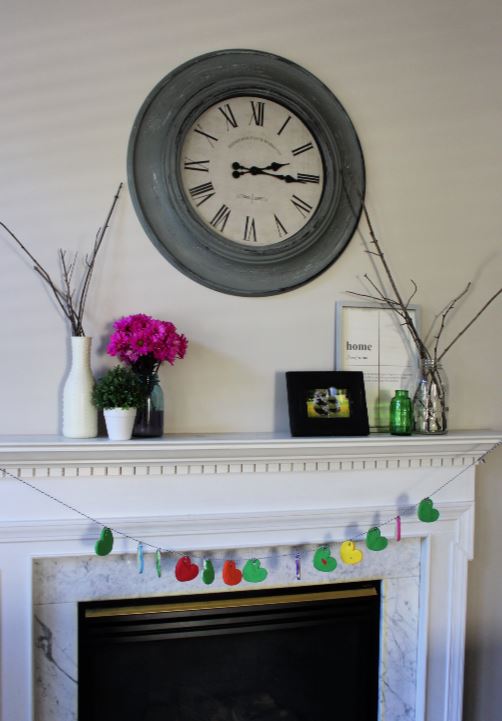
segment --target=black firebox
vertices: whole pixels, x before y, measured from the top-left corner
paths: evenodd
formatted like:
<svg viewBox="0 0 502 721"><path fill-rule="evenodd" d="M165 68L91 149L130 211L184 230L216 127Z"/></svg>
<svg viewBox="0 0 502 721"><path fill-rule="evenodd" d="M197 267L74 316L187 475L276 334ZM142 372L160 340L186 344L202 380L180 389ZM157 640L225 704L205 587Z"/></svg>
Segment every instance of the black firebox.
<svg viewBox="0 0 502 721"><path fill-rule="evenodd" d="M79 603L79 721L337 721L377 721L380 612L380 582L351 584L325 584L321 586L229 592L125 601Z"/></svg>

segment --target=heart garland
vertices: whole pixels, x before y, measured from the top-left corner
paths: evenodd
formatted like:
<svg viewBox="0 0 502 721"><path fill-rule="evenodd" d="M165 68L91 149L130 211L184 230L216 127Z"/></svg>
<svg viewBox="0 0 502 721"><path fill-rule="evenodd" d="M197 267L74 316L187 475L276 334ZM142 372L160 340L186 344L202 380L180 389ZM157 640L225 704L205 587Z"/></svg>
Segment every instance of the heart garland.
<svg viewBox="0 0 502 721"><path fill-rule="evenodd" d="M108 527L104 527L101 531L99 538L95 544L95 553L100 556L104 556L108 555L112 551L114 539L112 531Z"/></svg>
<svg viewBox="0 0 502 721"><path fill-rule="evenodd" d="M369 550L374 551L381 551L385 549L388 544L388 539L381 535L381 531L378 527L374 527L369 530L366 537L366 545Z"/></svg>
<svg viewBox="0 0 502 721"><path fill-rule="evenodd" d="M258 583L264 581L268 575L268 571L264 568L261 567L260 560L256 559L249 559L244 566L242 574L244 579L248 582L253 583Z"/></svg>
<svg viewBox="0 0 502 721"><path fill-rule="evenodd" d="M436 509L434 507L433 501L429 498L424 498L419 504L417 514L420 521L428 523L434 522L438 520L440 516L440 512Z"/></svg>
<svg viewBox="0 0 502 721"><path fill-rule="evenodd" d="M345 564L354 565L359 563L362 561L363 555L362 551L356 548L355 544L352 540L348 540L341 544L340 553L342 560Z"/></svg>
<svg viewBox="0 0 502 721"><path fill-rule="evenodd" d="M233 586L237 585L241 582L242 578L242 572L237 568L234 560L225 560L223 567L223 573L222 571L223 580L226 585Z"/></svg>
<svg viewBox="0 0 502 721"><path fill-rule="evenodd" d="M250 583L261 583L268 577L268 570L262 566L259 559L253 558L246 561L242 571L238 569L234 560L224 560L222 576L225 585L237 586L243 579ZM324 573L334 571L337 567L337 560L331 554L329 546L325 545L318 548L314 553L312 562L315 569ZM175 567L175 578L181 582L187 582L195 579L199 573L199 566L191 561L190 556L186 555L179 558ZM351 539L342 543L340 547L340 556L343 563L354 566L363 560L363 553ZM438 521L440 514L430 497L421 500L417 507L417 515L420 521L430 523ZM366 547L370 550L376 552L385 550L388 545L388 539L382 535L380 528L376 526L369 529L365 539ZM113 549L114 539L112 529L103 526L99 537L95 544L95 553L100 556L108 555ZM215 569L211 560L205 559L203 563L202 582L210 586L215 580ZM137 551L137 567L140 574L144 572L144 555L143 544L139 541ZM155 566L158 578L162 576L162 567L161 548L155 551ZM300 554L295 552L295 575L297 580L301 580L301 565ZM396 523L396 540L401 541L401 518L398 514L395 519Z"/></svg>
<svg viewBox="0 0 502 721"><path fill-rule="evenodd" d="M176 562L175 573L176 579L181 582L187 582L192 580L196 578L199 572L199 567L191 562L190 556L183 556Z"/></svg>
<svg viewBox="0 0 502 721"><path fill-rule="evenodd" d="M318 548L314 554L313 561L314 568L319 571L324 572L330 572L336 569L337 565L337 562L335 558L331 556L330 550L328 546L323 546Z"/></svg>

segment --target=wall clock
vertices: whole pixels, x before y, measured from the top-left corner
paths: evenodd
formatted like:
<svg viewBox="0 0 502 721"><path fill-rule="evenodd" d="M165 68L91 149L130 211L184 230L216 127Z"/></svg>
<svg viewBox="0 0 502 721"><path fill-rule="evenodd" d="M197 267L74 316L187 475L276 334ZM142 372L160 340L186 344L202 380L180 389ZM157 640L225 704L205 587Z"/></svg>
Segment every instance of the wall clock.
<svg viewBox="0 0 502 721"><path fill-rule="evenodd" d="M290 290L316 277L334 262L351 239L359 220L364 192L364 162L357 134L344 108L330 90L307 70L279 56L252 50L222 50L191 59L164 77L147 97L139 111L131 133L128 152L128 179L135 210L148 236L165 257L182 272L198 282L221 292L246 296L263 296Z"/></svg>

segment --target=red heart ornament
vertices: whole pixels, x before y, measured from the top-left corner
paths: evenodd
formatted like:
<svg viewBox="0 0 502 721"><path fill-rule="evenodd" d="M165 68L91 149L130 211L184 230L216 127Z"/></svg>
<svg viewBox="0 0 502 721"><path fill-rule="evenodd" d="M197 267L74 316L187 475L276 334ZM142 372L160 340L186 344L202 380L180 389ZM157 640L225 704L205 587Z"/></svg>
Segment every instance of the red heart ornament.
<svg viewBox="0 0 502 721"><path fill-rule="evenodd" d="M183 556L177 561L175 569L175 575L177 580L181 582L185 582L190 581L196 578L199 572L199 567L191 562L190 556Z"/></svg>
<svg viewBox="0 0 502 721"><path fill-rule="evenodd" d="M230 586L238 585L242 579L242 573L237 567L236 569L235 561L231 560L228 560L224 562L222 575L224 583Z"/></svg>

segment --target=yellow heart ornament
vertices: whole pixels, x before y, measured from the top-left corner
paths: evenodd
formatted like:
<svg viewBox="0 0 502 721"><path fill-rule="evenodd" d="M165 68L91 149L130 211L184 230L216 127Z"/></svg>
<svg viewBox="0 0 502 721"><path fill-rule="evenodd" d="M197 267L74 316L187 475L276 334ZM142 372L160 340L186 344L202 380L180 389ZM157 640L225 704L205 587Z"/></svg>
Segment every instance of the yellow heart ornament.
<svg viewBox="0 0 502 721"><path fill-rule="evenodd" d="M349 540L342 543L340 550L340 555L343 563L353 565L357 564L361 562L363 558L363 554L361 550L357 549L354 542Z"/></svg>

